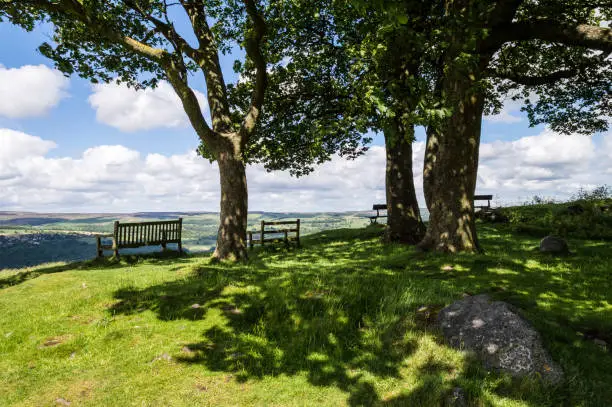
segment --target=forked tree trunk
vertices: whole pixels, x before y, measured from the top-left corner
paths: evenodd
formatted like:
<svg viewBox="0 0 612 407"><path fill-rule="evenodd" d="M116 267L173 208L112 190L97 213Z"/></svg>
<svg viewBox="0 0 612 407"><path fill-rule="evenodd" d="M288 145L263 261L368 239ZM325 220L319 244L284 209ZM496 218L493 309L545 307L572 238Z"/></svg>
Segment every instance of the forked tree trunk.
<svg viewBox="0 0 612 407"><path fill-rule="evenodd" d="M424 191L430 215L426 235L418 245L421 249L448 252L469 252L480 251L475 226L473 199L477 176L481 124L484 102L484 94L477 86L478 72L448 72L441 88L445 98L454 108L452 116L444 120L442 124L428 129L424 174Z"/></svg>
<svg viewBox="0 0 612 407"><path fill-rule="evenodd" d="M388 215L385 241L409 244L417 244L424 236L425 228L421 218L415 191L413 176L412 143L414 139L414 127L394 123L392 129L385 131L386 155L386 194Z"/></svg>
<svg viewBox="0 0 612 407"><path fill-rule="evenodd" d="M220 222L217 239L217 245L212 259L221 260L247 260L247 251L246 236L248 209L248 194L245 165L239 155L224 152L219 154L217 161L219 166L221 191L220 214Z"/></svg>

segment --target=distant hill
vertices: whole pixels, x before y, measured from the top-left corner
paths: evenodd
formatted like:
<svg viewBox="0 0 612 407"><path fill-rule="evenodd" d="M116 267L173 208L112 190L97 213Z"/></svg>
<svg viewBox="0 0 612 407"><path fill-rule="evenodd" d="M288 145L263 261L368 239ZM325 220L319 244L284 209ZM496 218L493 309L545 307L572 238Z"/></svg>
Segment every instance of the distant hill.
<svg viewBox="0 0 612 407"><path fill-rule="evenodd" d="M112 232L113 222L117 220L125 222L136 221L175 219L183 216L183 246L187 251L198 252L211 250L215 244L219 218L219 214L214 212L146 212L124 213L40 213L9 211L2 211L0 215L0 268L17 268L49 262L86 260L94 257L96 253L94 234L102 233L107 234ZM302 230L304 235L326 230L344 228L360 228L370 223L366 216L370 211L332 212L309 213L305 212L263 212L257 211L249 213L249 229L254 230L261 220L302 219ZM148 247L125 252L143 252L160 250L156 247Z"/></svg>

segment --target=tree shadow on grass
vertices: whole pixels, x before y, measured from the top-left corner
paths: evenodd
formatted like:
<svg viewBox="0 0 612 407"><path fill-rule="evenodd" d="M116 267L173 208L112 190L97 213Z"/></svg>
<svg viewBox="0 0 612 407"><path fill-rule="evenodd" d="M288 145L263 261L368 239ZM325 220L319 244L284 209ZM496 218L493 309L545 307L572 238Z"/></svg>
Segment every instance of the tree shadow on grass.
<svg viewBox="0 0 612 407"><path fill-rule="evenodd" d="M433 362L423 365L418 384L397 395L381 399L374 384L379 380L402 380L402 363L416 353L419 346L415 339L425 335L438 335L436 330L415 323L415 311L422 305L441 302L448 303L467 290L491 292L495 299L507 294L499 287L512 284L511 277L501 274L488 279L484 276L496 267L507 268L514 272L526 272L524 261L508 259L501 265L498 260L484 256L432 256L394 245L378 245L378 232L364 237L358 233L328 232L303 240L306 249L268 249L251 251L251 263L234 265L204 265L187 278L140 289L128 287L117 291L114 296L119 300L108 312L130 314L152 309L161 321L206 319L210 323L198 341L185 344L183 350L174 357L177 362L204 366L209 371L230 373L238 381L256 380L284 375L305 375L314 386L333 386L347 393L350 405L440 405L454 385L464 385L469 391L469 399L477 403L487 398L479 383L487 377L485 373L476 373L468 366L458 367ZM517 395L529 405L541 405L540 393L522 392ZM453 263L456 270L442 271L443 265ZM516 290L523 300L528 295ZM407 335L408 330L420 334Z"/></svg>
<svg viewBox="0 0 612 407"><path fill-rule="evenodd" d="M490 255L442 255L426 254L414 257L412 264L417 279L435 281L452 292L471 294L487 293L495 300L505 301L513 305L541 334L544 344L555 360L561 363L568 379L567 387L557 390L556 394L561 405L575 405L587 400L585 405L607 405L612 398L610 366L612 362L610 352L595 344L594 339L602 340L612 345L612 312L609 306L612 302L612 283L607 266L612 265L612 252L609 247L588 241L574 240L569 242L574 254L568 256L556 257L540 253L537 249L538 239L509 235L502 231L491 227L482 242Z"/></svg>

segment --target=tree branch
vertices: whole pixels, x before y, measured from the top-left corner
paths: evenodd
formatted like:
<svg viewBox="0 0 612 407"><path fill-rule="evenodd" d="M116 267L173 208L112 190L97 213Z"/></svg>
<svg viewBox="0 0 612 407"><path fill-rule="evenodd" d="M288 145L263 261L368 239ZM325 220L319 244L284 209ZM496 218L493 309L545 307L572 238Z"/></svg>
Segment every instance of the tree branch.
<svg viewBox="0 0 612 407"><path fill-rule="evenodd" d="M56 2L52 2L43 0L20 0L35 8L49 12L72 17L75 18L110 41L118 44L129 50L138 54L146 58L162 64L166 62L168 55L167 51L159 48L156 48L114 30L110 27L97 20L94 16L89 15L84 7L79 2L72 0L60 0Z"/></svg>
<svg viewBox="0 0 612 407"><path fill-rule="evenodd" d="M200 50L203 50L209 46L213 41L213 37L206 20L206 15L203 2L199 1L194 1L180 0L180 3L188 16L194 33L198 41Z"/></svg>
<svg viewBox="0 0 612 407"><path fill-rule="evenodd" d="M161 33L173 46L176 52L180 54L185 53L190 58L195 61L198 59L198 51L192 48L183 37L179 35L172 24L167 22L162 21L147 12L136 2L132 0L124 0L124 3L130 8L141 15L145 19L154 25L157 31Z"/></svg>
<svg viewBox="0 0 612 407"><path fill-rule="evenodd" d="M538 22L521 22L506 24L502 24L494 28L491 36L485 40L485 49L498 49L503 43L513 41L522 41L538 39L546 41L560 43L572 46L581 46L589 48L608 52L612 52L612 29L584 24L574 25L562 25L553 21L540 21Z"/></svg>
<svg viewBox="0 0 612 407"><path fill-rule="evenodd" d="M201 141L205 143L214 152L218 144L216 135L210 128L203 116L200 104L195 94L185 81L179 74L179 70L171 65L166 70L166 75L169 81L182 103L184 109L192 125L199 137Z"/></svg>
<svg viewBox="0 0 612 407"><path fill-rule="evenodd" d="M267 65L261 50L261 45L267 29L265 21L257 8L254 0L244 0L247 13L254 26L247 32L246 43L245 47L247 56L255 64L256 74L254 88L251 98L251 102L240 128L240 133L245 143L254 130L261 111L268 82L267 71Z"/></svg>
<svg viewBox="0 0 612 407"><path fill-rule="evenodd" d="M550 84L554 83L562 79L570 78L574 76L578 73L578 69L570 69L566 70L562 70L549 74L537 76L518 75L508 72L503 72L492 70L487 72L488 76L495 77L502 79L506 79L525 86L536 86Z"/></svg>

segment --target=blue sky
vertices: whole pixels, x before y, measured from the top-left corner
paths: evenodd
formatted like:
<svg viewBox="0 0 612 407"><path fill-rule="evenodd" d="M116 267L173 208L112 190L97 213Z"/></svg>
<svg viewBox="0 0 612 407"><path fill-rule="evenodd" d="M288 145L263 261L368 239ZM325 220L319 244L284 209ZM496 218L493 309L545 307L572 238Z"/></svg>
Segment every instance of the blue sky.
<svg viewBox="0 0 612 407"><path fill-rule="evenodd" d="M113 85L94 86L76 76L66 79L53 70L52 63L37 51L37 47L51 35L50 27L43 27L29 33L3 22L0 26L0 95L5 100L0 102L0 210L83 212L123 212L157 210L218 210L218 174L215 166L193 154L198 142L169 86L161 86L157 91L137 92ZM588 188L607 183L612 179L612 136L608 133L592 137L555 135L543 126L530 128L518 104L507 103L502 114L484 119L481 160L477 193L494 193L499 203L512 203L526 200L535 195L561 198L570 196L581 186ZM369 209L374 202L384 201L384 154L381 137L375 137L372 149L353 163L335 158L308 177L295 179L284 173L268 173L257 165L248 168L251 210L286 211L335 211ZM420 193L424 133L420 128L415 146L415 182ZM228 83L238 79L232 69L233 56L221 56L221 62ZM205 97L202 77L195 77L192 83Z"/></svg>

